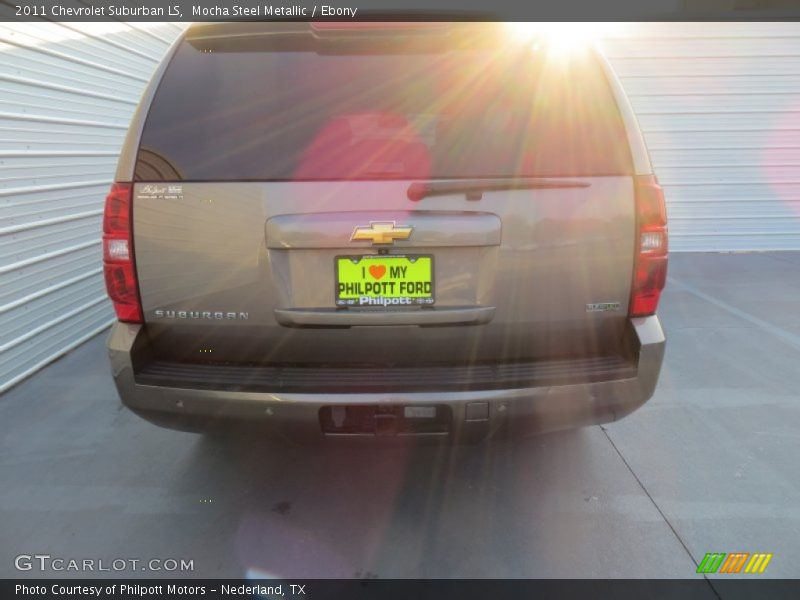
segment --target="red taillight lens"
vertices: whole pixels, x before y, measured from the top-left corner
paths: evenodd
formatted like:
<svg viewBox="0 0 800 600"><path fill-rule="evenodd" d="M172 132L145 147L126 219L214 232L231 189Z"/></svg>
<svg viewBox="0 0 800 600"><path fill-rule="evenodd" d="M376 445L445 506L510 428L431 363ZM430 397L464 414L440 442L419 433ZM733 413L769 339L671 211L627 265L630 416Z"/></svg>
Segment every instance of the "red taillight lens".
<svg viewBox="0 0 800 600"><path fill-rule="evenodd" d="M104 272L107 291L114 305L117 316L120 321L138 323L142 323L142 313L138 298L138 291L135 273L133 264L104 264Z"/></svg>
<svg viewBox="0 0 800 600"><path fill-rule="evenodd" d="M665 285L668 259L668 237L666 207L663 191L654 175L636 176L635 185L636 219L637 225L636 252L629 312L629 317L640 317L652 315L656 312L662 289Z"/></svg>
<svg viewBox="0 0 800 600"><path fill-rule="evenodd" d="M130 217L132 188L131 184L125 183L115 183L112 186L106 198L103 225L103 232L107 234L123 234L128 235L130 232Z"/></svg>
<svg viewBox="0 0 800 600"><path fill-rule="evenodd" d="M114 183L106 199L103 223L103 250L104 272L107 292L114 306L118 319L125 322L140 323L144 320L138 290L132 242L131 214L132 206L132 183Z"/></svg>

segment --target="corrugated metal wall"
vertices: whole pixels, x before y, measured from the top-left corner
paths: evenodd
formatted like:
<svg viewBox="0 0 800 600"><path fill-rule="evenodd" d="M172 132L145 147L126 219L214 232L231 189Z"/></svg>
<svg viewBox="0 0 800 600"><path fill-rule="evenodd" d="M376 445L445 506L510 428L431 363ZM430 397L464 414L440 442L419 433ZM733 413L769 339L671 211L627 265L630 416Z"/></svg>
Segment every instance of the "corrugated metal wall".
<svg viewBox="0 0 800 600"><path fill-rule="evenodd" d="M102 205L127 125L140 93L159 60L182 26L169 24L43 24L0 25L0 392L109 324L114 316L104 294L100 261L100 232ZM619 25L602 44L637 109L660 180L665 184L669 206L672 250L800 249L800 23L670 24Z"/></svg>
<svg viewBox="0 0 800 600"><path fill-rule="evenodd" d="M117 156L133 110L148 79L180 27L168 24L80 24L29 23L16 25L0 24L0 391L106 327L113 320L113 311L105 297L101 265L100 232L103 200L113 176Z"/></svg>
<svg viewBox="0 0 800 600"><path fill-rule="evenodd" d="M680 23L619 25L602 46L625 86L642 126L658 176L665 187L670 221L670 244L673 251L704 250L800 250L800 23Z"/></svg>

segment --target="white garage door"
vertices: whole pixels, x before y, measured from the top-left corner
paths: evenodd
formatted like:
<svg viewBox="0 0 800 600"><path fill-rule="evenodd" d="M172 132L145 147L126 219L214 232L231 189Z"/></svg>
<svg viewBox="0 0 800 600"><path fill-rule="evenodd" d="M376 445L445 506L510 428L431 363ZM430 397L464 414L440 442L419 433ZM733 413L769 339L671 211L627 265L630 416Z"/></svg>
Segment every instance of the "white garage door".
<svg viewBox="0 0 800 600"><path fill-rule="evenodd" d="M800 23L780 23L685 23L622 25L613 29L613 37L603 43L604 49L626 88L642 125L655 168L667 194L671 250L800 250Z"/></svg>
<svg viewBox="0 0 800 600"><path fill-rule="evenodd" d="M103 199L112 177L117 154L137 99L159 60L182 26L167 24L0 24L0 392L110 324L114 314L105 298L100 265L100 233ZM672 250L710 250L800 249L800 24L795 23L622 25L603 43L638 112L659 175L668 193Z"/></svg>
<svg viewBox="0 0 800 600"><path fill-rule="evenodd" d="M103 200L112 179L117 156L132 112L144 87L169 44L181 30L170 24L31 24L0 24L0 391L106 327L113 319L113 311L105 296L101 264L100 236Z"/></svg>

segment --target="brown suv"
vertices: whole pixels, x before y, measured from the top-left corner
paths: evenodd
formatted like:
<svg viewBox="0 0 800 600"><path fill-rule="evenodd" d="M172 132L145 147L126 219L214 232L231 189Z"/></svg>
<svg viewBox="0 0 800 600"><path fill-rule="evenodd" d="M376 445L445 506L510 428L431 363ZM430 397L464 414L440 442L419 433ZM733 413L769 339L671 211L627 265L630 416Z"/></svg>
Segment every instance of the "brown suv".
<svg viewBox="0 0 800 600"><path fill-rule="evenodd" d="M502 24L391 24L227 23L193 25L172 48L144 95L129 132L106 207L104 249L106 281L119 318L107 342L122 403L151 422L196 431L234 420L258 421L294 432L316 435L421 435L482 436L501 430L541 431L610 421L628 414L653 395L666 341L655 312L668 265L665 204L632 110L608 63L593 49L555 54L544 41L510 37Z"/></svg>

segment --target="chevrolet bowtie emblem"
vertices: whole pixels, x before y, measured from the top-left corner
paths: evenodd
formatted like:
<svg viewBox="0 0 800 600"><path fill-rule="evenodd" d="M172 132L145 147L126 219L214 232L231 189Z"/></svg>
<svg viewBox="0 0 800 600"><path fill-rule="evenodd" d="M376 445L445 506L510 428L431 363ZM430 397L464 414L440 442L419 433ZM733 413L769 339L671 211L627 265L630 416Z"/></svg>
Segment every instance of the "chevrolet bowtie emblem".
<svg viewBox="0 0 800 600"><path fill-rule="evenodd" d="M371 222L369 227L361 226L357 226L354 230L349 241L370 241L376 245L382 245L393 244L395 240L408 240L414 227L406 226L397 227L395 222Z"/></svg>

